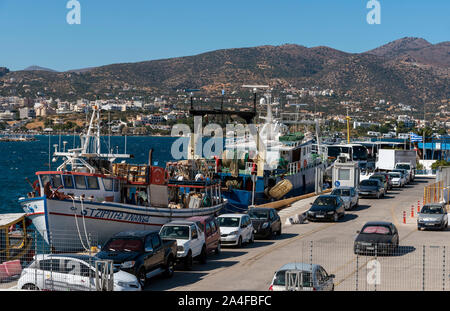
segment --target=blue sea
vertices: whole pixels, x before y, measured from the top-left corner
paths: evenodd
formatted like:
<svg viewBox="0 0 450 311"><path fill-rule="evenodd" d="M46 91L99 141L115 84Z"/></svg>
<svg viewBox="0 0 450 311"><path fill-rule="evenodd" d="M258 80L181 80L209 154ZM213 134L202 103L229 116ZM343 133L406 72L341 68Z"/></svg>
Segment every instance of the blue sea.
<svg viewBox="0 0 450 311"><path fill-rule="evenodd" d="M25 197L32 189L26 178L32 183L36 180L35 172L40 171L55 170L62 162L61 158L56 162L50 161L50 168L49 165L49 143L50 145L50 159L53 159L54 145L57 144L62 148L64 140L66 143L66 150L79 147L80 141L79 136L63 136L55 135L53 136L36 136L37 141L25 142L0 142L0 213L22 212L18 200L21 197ZM154 137L132 136L125 137L121 136L113 136L109 137L102 137L101 142L102 143L101 150L106 153L110 145L114 152L123 153L128 153L133 155L134 159L126 159L127 163L137 163L146 164L148 160L149 149L153 148L152 160L154 165L160 166L164 167L167 161L173 160L171 156L171 145L178 138L174 137Z"/></svg>

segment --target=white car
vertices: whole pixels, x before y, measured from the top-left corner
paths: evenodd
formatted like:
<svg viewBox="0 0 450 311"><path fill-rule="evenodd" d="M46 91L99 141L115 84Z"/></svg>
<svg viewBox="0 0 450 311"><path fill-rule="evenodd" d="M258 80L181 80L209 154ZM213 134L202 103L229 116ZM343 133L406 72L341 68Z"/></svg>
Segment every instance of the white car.
<svg viewBox="0 0 450 311"><path fill-rule="evenodd" d="M397 187L402 188L405 186L406 182L406 180L404 176L401 172L390 172L389 174L391 178L391 182L393 187Z"/></svg>
<svg viewBox="0 0 450 311"><path fill-rule="evenodd" d="M334 291L334 283L335 275L331 274L329 275L322 266L316 264L298 263L289 263L284 265L277 271L275 273L268 291L289 291L293 290L300 291Z"/></svg>
<svg viewBox="0 0 450 311"><path fill-rule="evenodd" d="M160 233L161 238L168 239L175 239L177 242L177 261L184 264L185 269L191 269L194 258L199 260L202 263L206 263L207 256L207 252L204 232L197 226L196 222L184 220L172 221L162 226Z"/></svg>
<svg viewBox="0 0 450 311"><path fill-rule="evenodd" d="M220 228L221 234L221 246L232 245L241 247L243 243L254 243L254 231L252 223L248 214L224 214L217 217Z"/></svg>
<svg viewBox="0 0 450 311"><path fill-rule="evenodd" d="M49 255L36 255L34 261L27 267L22 272L17 284L18 289L34 290L71 291L96 291L95 262L102 259L93 256L73 254L51 254ZM117 268L113 268L113 279L114 283L113 288L114 291L140 291L141 287L136 276L121 270Z"/></svg>

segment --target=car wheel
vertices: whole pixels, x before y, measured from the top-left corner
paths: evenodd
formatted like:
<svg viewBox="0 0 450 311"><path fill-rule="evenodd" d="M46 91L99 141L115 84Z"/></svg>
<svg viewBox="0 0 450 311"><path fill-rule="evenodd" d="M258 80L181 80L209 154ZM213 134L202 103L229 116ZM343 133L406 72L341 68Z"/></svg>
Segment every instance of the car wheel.
<svg viewBox="0 0 450 311"><path fill-rule="evenodd" d="M249 243L254 243L254 234L252 233L250 238Z"/></svg>
<svg viewBox="0 0 450 311"><path fill-rule="evenodd" d="M39 289L36 285L32 284L27 284L23 285L21 289L26 290L39 290Z"/></svg>
<svg viewBox="0 0 450 311"><path fill-rule="evenodd" d="M146 285L148 281L147 276L146 278L146 273L144 268L141 268L138 273L138 275L137 277L140 284L143 289Z"/></svg>
<svg viewBox="0 0 450 311"><path fill-rule="evenodd" d="M217 255L221 253L221 245L220 241L219 241L217 246L215 250L215 252Z"/></svg>
<svg viewBox="0 0 450 311"><path fill-rule="evenodd" d="M206 246L203 246L202 249L201 253L199 257L199 260L201 264L206 264L207 260L207 253Z"/></svg>
<svg viewBox="0 0 450 311"><path fill-rule="evenodd" d="M167 278L169 278L173 276L174 272L174 268L175 262L172 256L170 256L167 260L166 269L164 273L164 276Z"/></svg>
<svg viewBox="0 0 450 311"><path fill-rule="evenodd" d="M278 231L277 230L277 235L280 236L281 236L282 232L282 228L280 224L280 227Z"/></svg>
<svg viewBox="0 0 450 311"><path fill-rule="evenodd" d="M242 238L243 237L239 236L237 247L240 248L242 247Z"/></svg>
<svg viewBox="0 0 450 311"><path fill-rule="evenodd" d="M185 257L184 262L184 266L185 270L190 270L192 269L193 261L192 255L191 251L189 251L187 256Z"/></svg>

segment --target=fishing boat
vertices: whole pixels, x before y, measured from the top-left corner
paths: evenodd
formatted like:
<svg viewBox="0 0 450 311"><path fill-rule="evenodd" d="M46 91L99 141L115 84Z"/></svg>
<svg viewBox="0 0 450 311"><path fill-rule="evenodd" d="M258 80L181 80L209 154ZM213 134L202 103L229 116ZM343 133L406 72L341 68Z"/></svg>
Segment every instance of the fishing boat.
<svg viewBox="0 0 450 311"><path fill-rule="evenodd" d="M62 157L63 163L54 171L36 171L37 179L33 184L33 192L18 200L26 214L38 231L55 251L78 251L102 244L114 234L122 231L159 229L164 224L176 219L182 219L194 216L217 215L226 203L220 194L220 182L213 180L192 180L174 181L170 180L166 169L162 167L152 166L150 149L148 163L138 165L126 163L126 159L130 159L133 155L108 152L101 154L100 133L100 109L93 105L89 126L86 134L81 135L81 147L62 151L55 144L54 161ZM119 159L123 160L119 163L113 163Z"/></svg>
<svg viewBox="0 0 450 311"><path fill-rule="evenodd" d="M326 167L321 155L313 151L314 137L312 133L303 134L299 132L289 133L286 125L273 115L272 106L276 104L271 102L271 95L268 91L260 101L260 105L267 105L267 113L264 123L257 125L257 132L256 139L251 135L235 138L227 139L225 146L225 153L221 160L221 170L220 174L225 188L222 192L227 201L226 210L231 211L246 211L248 207L314 192L318 181L317 177L322 174Z"/></svg>

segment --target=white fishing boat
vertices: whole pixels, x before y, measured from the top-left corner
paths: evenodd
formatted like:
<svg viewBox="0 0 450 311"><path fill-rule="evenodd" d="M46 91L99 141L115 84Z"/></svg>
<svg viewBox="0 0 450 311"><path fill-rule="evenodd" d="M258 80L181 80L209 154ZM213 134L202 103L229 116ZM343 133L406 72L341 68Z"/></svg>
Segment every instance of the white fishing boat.
<svg viewBox="0 0 450 311"><path fill-rule="evenodd" d="M55 145L54 159L63 158L63 163L54 171L36 171L37 179L33 185L33 192L28 193L28 197L19 199L20 204L28 217L45 240L56 251L83 250L103 243L113 235L122 231L159 229L164 224L175 219L182 219L194 216L216 215L226 203L220 193L220 181L194 181L170 182L165 168L152 166L150 151L148 164L136 165L125 163L113 163L118 159L129 159L131 154L100 153L100 109L94 105L87 134L81 136L81 148L58 151ZM90 245L93 240L97 245Z"/></svg>

